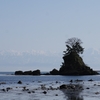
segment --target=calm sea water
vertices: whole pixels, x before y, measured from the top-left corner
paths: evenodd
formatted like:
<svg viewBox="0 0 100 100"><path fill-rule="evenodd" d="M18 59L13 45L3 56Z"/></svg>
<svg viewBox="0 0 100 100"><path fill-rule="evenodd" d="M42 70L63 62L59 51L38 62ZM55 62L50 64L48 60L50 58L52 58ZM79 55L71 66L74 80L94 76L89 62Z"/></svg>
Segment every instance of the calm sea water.
<svg viewBox="0 0 100 100"><path fill-rule="evenodd" d="M17 75L19 76L15 75L14 76L14 72L0 72L0 82L2 82L3 81L9 83L10 82L14 83L12 82L18 82L20 80L24 82L40 81L65 81L66 82L72 80L78 80L76 79L87 81L91 79L95 81L100 81L100 75L95 75L81 76L67 76L53 75L48 75L44 76L46 75L36 76L26 75L28 76L24 75Z"/></svg>
<svg viewBox="0 0 100 100"><path fill-rule="evenodd" d="M96 75L82 76L70 76L50 75L33 76L29 75L25 76L26 75L14 75L14 72L0 72L0 83L6 82L5 83L7 84L4 84L0 85L0 100L47 100L48 97L48 100L100 100L100 75ZM43 91L45 90L40 89L41 84L44 85L44 83L46 87L52 86L54 87L58 87L62 84L70 83L68 82L71 80L78 80L76 79L83 80L85 81L80 84L84 85L84 90L77 93L77 91L71 93L71 91L69 90L64 91L56 90L51 90L47 91L47 94L43 94ZM22 90L25 85L30 91L34 90L36 92L31 94L26 91L22 91ZM11 87L12 89L10 91L6 92L2 91L2 89L6 89L7 87ZM23 84L17 84L17 83L19 80L23 82ZM89 82L90 79L94 80L93 82ZM58 94L58 96L55 96L55 94ZM55 82L58 81L58 83ZM89 87L89 89L86 88ZM37 89L37 90L35 89L36 87ZM95 86L93 85L96 84ZM96 94L97 93L99 94Z"/></svg>

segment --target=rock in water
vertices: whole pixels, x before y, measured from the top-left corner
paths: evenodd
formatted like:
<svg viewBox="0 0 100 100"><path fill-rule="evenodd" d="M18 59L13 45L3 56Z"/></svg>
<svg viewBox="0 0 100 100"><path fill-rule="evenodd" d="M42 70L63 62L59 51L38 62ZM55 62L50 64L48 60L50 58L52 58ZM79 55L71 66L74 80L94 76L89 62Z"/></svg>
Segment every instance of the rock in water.
<svg viewBox="0 0 100 100"><path fill-rule="evenodd" d="M18 84L22 84L22 82L20 81L18 81Z"/></svg>
<svg viewBox="0 0 100 100"><path fill-rule="evenodd" d="M83 59L79 56L80 55L75 52L71 52L70 54L63 55L65 56L63 58L64 62L61 67L59 71L59 74L62 75L94 75L98 74L98 73L94 71L83 62Z"/></svg>

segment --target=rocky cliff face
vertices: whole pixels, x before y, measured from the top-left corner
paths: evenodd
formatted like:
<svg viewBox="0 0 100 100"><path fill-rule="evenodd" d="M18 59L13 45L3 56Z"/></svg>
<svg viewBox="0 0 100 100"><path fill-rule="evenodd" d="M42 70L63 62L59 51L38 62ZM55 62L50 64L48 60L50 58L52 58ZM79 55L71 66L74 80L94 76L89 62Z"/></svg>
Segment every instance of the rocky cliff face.
<svg viewBox="0 0 100 100"><path fill-rule="evenodd" d="M75 52L71 52L70 54L63 55L65 56L63 58L64 62L59 70L59 74L62 75L93 75L98 74L98 73L94 71L84 63L82 58Z"/></svg>

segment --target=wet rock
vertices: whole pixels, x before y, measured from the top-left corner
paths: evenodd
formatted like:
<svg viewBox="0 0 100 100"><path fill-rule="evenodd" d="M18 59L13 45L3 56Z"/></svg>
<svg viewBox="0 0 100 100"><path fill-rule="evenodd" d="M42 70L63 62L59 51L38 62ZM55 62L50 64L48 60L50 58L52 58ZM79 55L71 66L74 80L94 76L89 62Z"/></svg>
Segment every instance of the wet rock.
<svg viewBox="0 0 100 100"><path fill-rule="evenodd" d="M40 70L36 70L32 71L24 71L26 72L20 71L15 71L15 75L40 75L40 73L41 75Z"/></svg>
<svg viewBox="0 0 100 100"><path fill-rule="evenodd" d="M22 73L25 75L32 75L32 71L26 71Z"/></svg>
<svg viewBox="0 0 100 100"><path fill-rule="evenodd" d="M27 87L23 87L24 91L26 88Z"/></svg>
<svg viewBox="0 0 100 100"><path fill-rule="evenodd" d="M100 94L99 92L94 93L96 94Z"/></svg>
<svg viewBox="0 0 100 100"><path fill-rule="evenodd" d="M86 89L90 89L88 86Z"/></svg>
<svg viewBox="0 0 100 100"><path fill-rule="evenodd" d="M13 88L7 87L6 90L7 91L11 90Z"/></svg>
<svg viewBox="0 0 100 100"><path fill-rule="evenodd" d="M64 84L60 86L60 89L67 89L67 85L65 84Z"/></svg>
<svg viewBox="0 0 100 100"><path fill-rule="evenodd" d="M92 81L90 82L94 81L91 79L87 81Z"/></svg>
<svg viewBox="0 0 100 100"><path fill-rule="evenodd" d="M73 81L74 80L70 80L71 84Z"/></svg>
<svg viewBox="0 0 100 100"><path fill-rule="evenodd" d="M1 82L0 85L2 84L6 84L6 82Z"/></svg>
<svg viewBox="0 0 100 100"><path fill-rule="evenodd" d="M35 93L35 91L32 91L32 93Z"/></svg>
<svg viewBox="0 0 100 100"><path fill-rule="evenodd" d="M43 84L41 87L42 90L46 90L46 88Z"/></svg>
<svg viewBox="0 0 100 100"><path fill-rule="evenodd" d="M15 71L15 75L23 75L23 71Z"/></svg>
<svg viewBox="0 0 100 100"><path fill-rule="evenodd" d="M51 86L49 86L49 89L52 90L54 88Z"/></svg>
<svg viewBox="0 0 100 100"><path fill-rule="evenodd" d="M58 96L58 94L55 94L55 96Z"/></svg>
<svg viewBox="0 0 100 100"><path fill-rule="evenodd" d="M40 75L41 74L40 70L34 70L32 73L32 75Z"/></svg>
<svg viewBox="0 0 100 100"><path fill-rule="evenodd" d="M25 88L27 87L23 87L22 91L27 91L30 90Z"/></svg>
<svg viewBox="0 0 100 100"><path fill-rule="evenodd" d="M29 91L29 89L25 89L28 91Z"/></svg>
<svg viewBox="0 0 100 100"><path fill-rule="evenodd" d="M22 84L22 82L20 81L18 81L18 84Z"/></svg>
<svg viewBox="0 0 100 100"><path fill-rule="evenodd" d="M50 71L50 74L53 75L59 75L59 71L56 69L52 69L54 70Z"/></svg>
<svg viewBox="0 0 100 100"><path fill-rule="evenodd" d="M68 89L71 90L69 89L74 90L80 89L81 91L83 89L81 85L75 84L67 84L69 85L64 84L60 86L60 89Z"/></svg>
<svg viewBox="0 0 100 100"><path fill-rule="evenodd" d="M47 92L45 91L42 92L45 94L47 94Z"/></svg>
<svg viewBox="0 0 100 100"><path fill-rule="evenodd" d="M5 89L0 89L5 92L7 91Z"/></svg>
<svg viewBox="0 0 100 100"><path fill-rule="evenodd" d="M60 82L56 81L56 84Z"/></svg>
<svg viewBox="0 0 100 100"><path fill-rule="evenodd" d="M31 91L28 91L29 94L31 94Z"/></svg>

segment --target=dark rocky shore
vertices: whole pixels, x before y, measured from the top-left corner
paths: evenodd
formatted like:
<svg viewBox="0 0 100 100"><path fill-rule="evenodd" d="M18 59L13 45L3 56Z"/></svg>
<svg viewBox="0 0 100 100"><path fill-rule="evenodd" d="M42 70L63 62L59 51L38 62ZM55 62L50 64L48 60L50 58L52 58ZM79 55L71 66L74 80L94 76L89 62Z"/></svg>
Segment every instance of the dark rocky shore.
<svg viewBox="0 0 100 100"><path fill-rule="evenodd" d="M41 74L40 70L35 70L33 71L23 71L25 72L21 71L15 71L15 75L41 75Z"/></svg>
<svg viewBox="0 0 100 100"><path fill-rule="evenodd" d="M42 72L38 69L33 71L23 71L25 72L21 71L15 71L15 75L95 75L99 74L84 63L82 58L75 52L72 52L69 54L64 55L63 60L64 58L64 63L62 63L61 68L58 70L54 68L53 70L47 73L40 73Z"/></svg>

